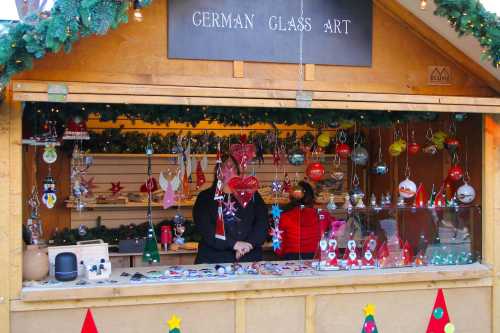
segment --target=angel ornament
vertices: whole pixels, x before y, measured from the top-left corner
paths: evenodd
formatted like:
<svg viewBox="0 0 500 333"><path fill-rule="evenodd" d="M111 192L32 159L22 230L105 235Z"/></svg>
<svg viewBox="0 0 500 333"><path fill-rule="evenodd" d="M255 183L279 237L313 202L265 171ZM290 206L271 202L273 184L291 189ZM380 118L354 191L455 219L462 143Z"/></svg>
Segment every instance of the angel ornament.
<svg viewBox="0 0 500 333"><path fill-rule="evenodd" d="M176 176L172 176L172 172L168 171L168 178L161 172L159 176L159 182L160 186L164 192L163 200L162 205L163 203L163 209L167 209L171 207L175 204L176 200L175 192L179 189L180 185L180 177L179 172Z"/></svg>

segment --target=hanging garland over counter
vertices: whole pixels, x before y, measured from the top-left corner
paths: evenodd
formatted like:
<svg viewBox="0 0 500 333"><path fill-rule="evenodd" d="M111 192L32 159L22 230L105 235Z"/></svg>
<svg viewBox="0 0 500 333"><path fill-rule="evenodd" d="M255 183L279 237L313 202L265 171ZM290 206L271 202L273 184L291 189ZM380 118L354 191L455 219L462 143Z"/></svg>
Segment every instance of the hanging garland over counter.
<svg viewBox="0 0 500 333"><path fill-rule="evenodd" d="M156 133L150 136L151 143L156 154L177 154L179 135L190 139L192 144L191 149L191 153L196 154L215 154L217 151L217 145L220 139L223 146L239 143L241 138L240 135L235 134L224 137L217 136L214 131L201 134L181 133L170 132L169 134L163 135ZM107 129L99 133L90 131L90 140L85 143L85 147L91 153L142 153L144 147L148 140L148 134L136 131L129 131L125 132L120 128ZM287 152L301 144L307 146L311 146L315 141L316 137L310 130L299 137L296 131L294 131L278 139L280 144L284 146ZM264 154L272 154L275 146L274 139L270 139L276 134L274 131L260 132L252 131L247 134L250 142L255 143L259 142L262 146ZM68 150L72 147L68 146Z"/></svg>
<svg viewBox="0 0 500 333"><path fill-rule="evenodd" d="M439 16L447 18L453 28L458 32L459 36L468 35L474 36L479 42L483 50L483 60L487 60L491 61L494 67L500 67L500 19L496 14L486 10L479 0L435 0L437 8L434 13Z"/></svg>
<svg viewBox="0 0 500 333"><path fill-rule="evenodd" d="M201 106L157 105L123 104L106 104L48 103L30 102L25 104L24 112L26 120L35 126L39 126L47 120L54 120L60 125L66 124L72 117L79 116L86 120L92 114L97 116L100 121L116 121L120 116L132 120L141 120L148 123L166 125L172 122L189 124L196 127L201 121L216 122L223 125L238 126L250 126L258 123L276 125L307 125L317 128L331 127L336 128L343 125L343 123L356 121L362 127L390 127L396 122L419 121L432 121L438 118L438 113L428 112L396 112L351 110L321 109L260 108L213 107Z"/></svg>

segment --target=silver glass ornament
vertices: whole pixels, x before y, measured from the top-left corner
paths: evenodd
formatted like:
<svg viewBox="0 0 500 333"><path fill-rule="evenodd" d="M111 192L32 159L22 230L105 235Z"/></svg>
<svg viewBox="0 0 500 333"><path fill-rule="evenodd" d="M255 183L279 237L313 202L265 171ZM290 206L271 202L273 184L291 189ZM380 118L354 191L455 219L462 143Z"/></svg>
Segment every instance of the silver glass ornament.
<svg viewBox="0 0 500 333"><path fill-rule="evenodd" d="M362 146L359 145L355 147L351 153L351 160L357 165L363 166L367 164L369 156L368 155L368 151Z"/></svg>

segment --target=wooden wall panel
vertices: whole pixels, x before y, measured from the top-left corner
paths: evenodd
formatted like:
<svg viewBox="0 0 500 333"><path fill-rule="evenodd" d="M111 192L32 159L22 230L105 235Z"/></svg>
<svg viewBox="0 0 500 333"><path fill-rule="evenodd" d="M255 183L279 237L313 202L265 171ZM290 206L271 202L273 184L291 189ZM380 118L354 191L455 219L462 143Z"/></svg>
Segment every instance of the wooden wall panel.
<svg viewBox="0 0 500 333"><path fill-rule="evenodd" d="M426 290L412 291L406 291L383 293L363 293L346 295L322 296L317 296L316 311L316 333L343 332L354 332L361 331L364 320L363 308L370 303L376 306L375 320L379 332L403 333L416 332L425 332L433 307L436 295L436 290ZM491 288L459 288L457 289L445 289L445 298L451 321L455 326L457 332L466 333L492 332L491 323ZM472 314L470 309L474 309Z"/></svg>
<svg viewBox="0 0 500 333"><path fill-rule="evenodd" d="M245 332L264 332L271 331L274 333L297 333L304 332L305 326L305 297L283 297L279 298L259 299L246 300L246 328Z"/></svg>
<svg viewBox="0 0 500 333"><path fill-rule="evenodd" d="M155 1L151 7L144 10L145 20L141 24L133 21L102 37L89 37L75 44L70 55L60 53L48 56L36 62L34 70L25 72L15 78L22 79L148 84L166 84L192 86L209 86L278 89L297 89L298 66L293 64L259 63L245 62L245 78L233 78L233 61L206 61L167 59L167 22L166 1ZM430 45L376 2L374 8L373 52L373 65L368 68L341 66L316 66L314 80L304 82L304 89L322 91L343 91L376 92L481 96L491 96L495 94L486 84L464 70L448 57ZM451 86L429 86L427 80L427 70L430 65L451 66L453 80Z"/></svg>
<svg viewBox="0 0 500 333"><path fill-rule="evenodd" d="M167 322L174 313L182 319L181 326L183 332L203 332L234 333L234 301L225 301L223 302L210 302L163 304L136 306L110 307L92 309L96 325L100 332L109 332L132 333L142 332L157 333L164 333L169 331ZM50 311L37 311L13 314L11 333L22 333L39 331L41 327L45 333L59 333L80 332L83 321L86 313L86 309L77 308L73 309Z"/></svg>

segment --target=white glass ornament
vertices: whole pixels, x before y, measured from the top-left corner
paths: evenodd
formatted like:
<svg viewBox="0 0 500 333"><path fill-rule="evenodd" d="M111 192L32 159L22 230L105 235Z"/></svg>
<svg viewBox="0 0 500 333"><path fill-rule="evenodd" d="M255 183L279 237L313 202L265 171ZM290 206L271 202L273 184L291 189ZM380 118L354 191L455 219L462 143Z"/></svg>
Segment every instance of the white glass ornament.
<svg viewBox="0 0 500 333"><path fill-rule="evenodd" d="M470 185L466 182L463 185L458 188L456 193L457 199L461 202L465 204L468 204L474 201L476 194L475 189Z"/></svg>
<svg viewBox="0 0 500 333"><path fill-rule="evenodd" d="M406 199L412 198L416 193L417 187L415 183L407 177L405 180L400 183L398 187L400 196Z"/></svg>

